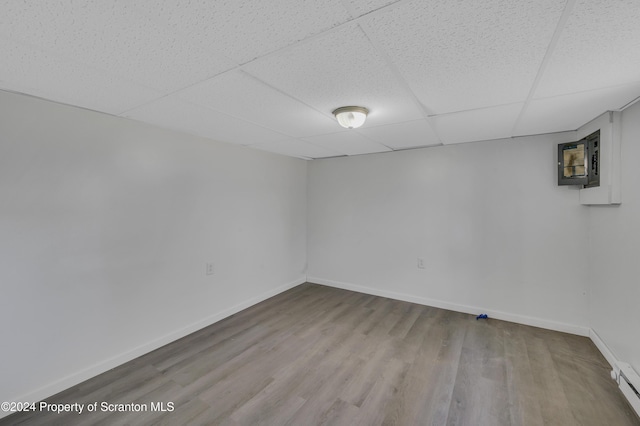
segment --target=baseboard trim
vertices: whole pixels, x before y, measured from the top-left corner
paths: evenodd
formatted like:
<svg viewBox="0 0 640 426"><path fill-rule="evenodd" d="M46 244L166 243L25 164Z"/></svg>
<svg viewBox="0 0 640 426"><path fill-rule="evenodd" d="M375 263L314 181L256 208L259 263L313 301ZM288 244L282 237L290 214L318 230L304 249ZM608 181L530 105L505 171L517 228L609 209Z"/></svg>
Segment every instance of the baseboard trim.
<svg viewBox="0 0 640 426"><path fill-rule="evenodd" d="M219 312L159 338L153 340L121 354L102 361L92 366L58 380L26 394L10 399L14 401L41 401L73 386L132 360L208 326L267 299L306 282L306 277L303 276L293 281L270 290L256 297L249 299L223 311ZM0 419L12 413L0 411Z"/></svg>
<svg viewBox="0 0 640 426"><path fill-rule="evenodd" d="M618 360L610 349L593 329L590 329L589 337L600 352L610 365L613 369L618 361Z"/></svg>
<svg viewBox="0 0 640 426"><path fill-rule="evenodd" d="M394 292L348 283L316 277L308 276L307 281L313 283L369 294L429 306L476 315L482 313L487 313L489 317L506 321L557 331L588 337L590 336L591 328L569 324L532 317L477 307L453 303L401 293Z"/></svg>
<svg viewBox="0 0 640 426"><path fill-rule="evenodd" d="M600 352L610 365L612 369L612 374L616 374L616 378L612 377L618 386L620 392L626 399L629 404L629 406L635 413L640 421L640 403L638 399L636 390L624 379L619 377L623 368L628 377L632 377L634 372L637 378L637 374L632 365L631 367L628 363L622 362L618 359L595 331L596 330L591 329L589 337ZM630 368L632 374L627 374L630 372L624 368ZM632 384L637 381L632 379ZM637 388L637 383L634 384Z"/></svg>

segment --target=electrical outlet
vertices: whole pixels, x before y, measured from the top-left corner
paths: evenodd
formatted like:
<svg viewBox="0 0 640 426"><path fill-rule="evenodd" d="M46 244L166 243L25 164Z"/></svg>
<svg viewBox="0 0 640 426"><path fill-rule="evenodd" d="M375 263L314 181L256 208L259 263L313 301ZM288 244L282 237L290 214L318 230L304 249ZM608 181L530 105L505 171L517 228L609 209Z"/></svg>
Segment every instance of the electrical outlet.
<svg viewBox="0 0 640 426"><path fill-rule="evenodd" d="M425 269L424 259L422 258L417 258L417 268L421 269Z"/></svg>
<svg viewBox="0 0 640 426"><path fill-rule="evenodd" d="M214 263L210 262L208 263L206 263L206 275L213 275L214 273Z"/></svg>

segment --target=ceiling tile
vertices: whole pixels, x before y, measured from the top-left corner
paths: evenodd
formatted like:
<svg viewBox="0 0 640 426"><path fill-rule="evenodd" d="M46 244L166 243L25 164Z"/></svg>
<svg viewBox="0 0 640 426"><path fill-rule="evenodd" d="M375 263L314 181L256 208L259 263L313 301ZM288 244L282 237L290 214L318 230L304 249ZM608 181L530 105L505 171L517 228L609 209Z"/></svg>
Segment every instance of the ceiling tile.
<svg viewBox="0 0 640 426"><path fill-rule="evenodd" d="M330 114L337 107L351 105L366 106L370 111L367 121L372 126L423 118L421 110L399 82L357 25L349 25L280 53L248 64L244 69L249 73L320 111Z"/></svg>
<svg viewBox="0 0 640 426"><path fill-rule="evenodd" d="M0 39L0 56L3 62L0 68L0 88L23 93L63 103L113 114L118 114L158 97L160 93L148 88L71 61L63 60L42 51L10 41Z"/></svg>
<svg viewBox="0 0 640 426"><path fill-rule="evenodd" d="M181 2L173 0L146 0L131 2L133 8L139 11L140 15L145 16L162 27L175 29L185 35L195 45L208 51L220 53L238 63L244 63L265 54L279 49L331 28L350 19L340 0L281 0L275 1L247 0L241 1L233 0L197 1Z"/></svg>
<svg viewBox="0 0 640 426"><path fill-rule="evenodd" d="M241 71L232 71L196 85L177 93L178 97L257 124L293 137L310 136L335 131L337 124L335 120L281 93Z"/></svg>
<svg viewBox="0 0 640 426"><path fill-rule="evenodd" d="M354 131L342 131L344 132L317 136L306 138L304 140L319 146L347 155L355 155L391 151L391 149L381 144L370 140Z"/></svg>
<svg viewBox="0 0 640 426"><path fill-rule="evenodd" d="M407 122L373 127L364 127L357 130L357 132L365 136L369 139L393 149L401 149L435 145L441 144L439 139L426 119Z"/></svg>
<svg viewBox="0 0 640 426"><path fill-rule="evenodd" d="M52 54L116 74L166 93L213 76L238 64L220 54L214 55L209 51L197 46L176 27L160 26L149 19L146 15L134 13L137 2L90 1L77 2L68 0L55 2L4 2L0 6L0 37L27 44Z"/></svg>
<svg viewBox="0 0 640 426"><path fill-rule="evenodd" d="M399 69L418 98L431 111L438 114L443 113L524 101L527 97L565 5L566 0L489 0L480 2L439 0L426 2L421 0L415 0L391 9L388 13L382 13L367 19L367 27L373 30L376 40Z"/></svg>
<svg viewBox="0 0 640 426"><path fill-rule="evenodd" d="M614 110L620 108L640 95L640 83L635 83L630 85L626 85L547 98L532 100L524 112L516 128L515 135L529 135L556 132L576 129L608 110Z"/></svg>
<svg viewBox="0 0 640 426"><path fill-rule="evenodd" d="M259 145L252 146L250 147L262 150L284 155L307 159L312 159L342 156L344 154L300 140L291 139L277 141L264 143Z"/></svg>
<svg viewBox="0 0 640 426"><path fill-rule="evenodd" d="M444 144L449 144L506 138L510 137L518 116L524 104L522 103L513 104L448 114L432 117L437 132Z"/></svg>
<svg viewBox="0 0 640 426"><path fill-rule="evenodd" d="M640 2L636 0L489 0L477 2L466 0L284 0L273 2L254 0L163 0L107 1L101 0L13 1L0 1L0 89L22 92L47 99L127 117L226 142L249 145L305 158L342 154L352 155L445 143L456 143L508 137L525 134L574 129L608 108L616 108L640 94ZM356 104L371 109L366 125L354 132L339 128L331 113L336 107ZM550 45L554 48L546 62L532 100L531 90Z"/></svg>
<svg viewBox="0 0 640 426"><path fill-rule="evenodd" d="M123 114L125 117L203 137L219 141L244 145L252 145L282 139L283 135L250 123L207 108L189 103L174 96L168 96Z"/></svg>
<svg viewBox="0 0 640 426"><path fill-rule="evenodd" d="M354 11L354 17L362 16L363 15L382 8L389 5L396 3L401 0L346 0L349 9Z"/></svg>
<svg viewBox="0 0 640 426"><path fill-rule="evenodd" d="M536 92L535 97L546 97L640 81L640 2L635 0L598 1L586 0L578 0L562 32Z"/></svg>

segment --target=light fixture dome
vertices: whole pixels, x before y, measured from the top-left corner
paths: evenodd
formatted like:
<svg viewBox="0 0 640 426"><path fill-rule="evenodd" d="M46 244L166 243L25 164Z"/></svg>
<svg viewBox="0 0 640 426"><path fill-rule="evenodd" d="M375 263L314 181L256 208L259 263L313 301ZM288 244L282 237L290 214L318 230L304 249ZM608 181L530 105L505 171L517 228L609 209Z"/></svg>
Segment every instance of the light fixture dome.
<svg viewBox="0 0 640 426"><path fill-rule="evenodd" d="M369 112L367 108L356 106L346 106L335 109L333 112L338 122L342 127L351 129L359 127L363 125Z"/></svg>

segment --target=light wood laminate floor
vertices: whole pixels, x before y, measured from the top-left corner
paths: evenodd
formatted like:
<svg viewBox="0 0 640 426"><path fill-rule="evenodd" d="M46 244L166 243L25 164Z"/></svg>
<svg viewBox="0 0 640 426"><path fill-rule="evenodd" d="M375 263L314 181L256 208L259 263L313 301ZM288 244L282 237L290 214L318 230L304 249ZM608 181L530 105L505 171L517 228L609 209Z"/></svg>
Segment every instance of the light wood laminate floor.
<svg viewBox="0 0 640 426"><path fill-rule="evenodd" d="M496 320L477 320L470 315L312 284L304 284L256 305L215 324L47 399L48 403L131 403L172 402L176 408L171 412L145 412L61 414L21 413L0 420L0 425L145 425L149 424L298 425L336 424L346 425L640 425L609 375L610 366L587 338Z"/></svg>

